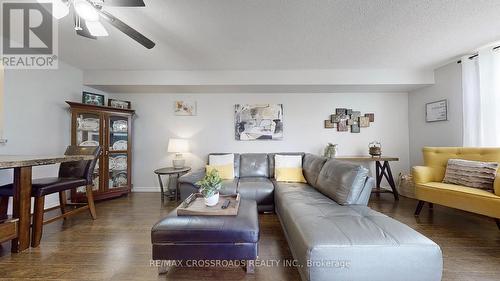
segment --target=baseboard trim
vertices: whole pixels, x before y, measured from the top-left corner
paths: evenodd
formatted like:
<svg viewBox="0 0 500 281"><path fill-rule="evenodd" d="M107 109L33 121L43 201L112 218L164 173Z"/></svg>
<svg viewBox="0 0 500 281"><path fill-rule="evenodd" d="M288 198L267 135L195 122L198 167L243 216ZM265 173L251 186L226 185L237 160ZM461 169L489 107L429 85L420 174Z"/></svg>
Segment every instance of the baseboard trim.
<svg viewBox="0 0 500 281"><path fill-rule="evenodd" d="M134 186L132 190L132 192L159 192L161 191L160 187L138 187Z"/></svg>

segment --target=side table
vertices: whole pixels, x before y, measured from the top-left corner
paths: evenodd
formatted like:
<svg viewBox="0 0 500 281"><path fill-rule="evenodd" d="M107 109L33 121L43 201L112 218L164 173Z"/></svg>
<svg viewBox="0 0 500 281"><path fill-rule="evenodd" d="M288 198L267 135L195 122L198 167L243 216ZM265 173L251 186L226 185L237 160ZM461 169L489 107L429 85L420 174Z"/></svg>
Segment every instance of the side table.
<svg viewBox="0 0 500 281"><path fill-rule="evenodd" d="M338 156L334 159L349 161L371 162L375 162L376 172L376 188L373 189L372 192L378 195L381 193L392 193L395 200L399 200L399 196L389 163L391 161L399 161L399 157L379 156ZM382 180L385 177L391 188L391 190L382 189L380 185Z"/></svg>
<svg viewBox="0 0 500 281"><path fill-rule="evenodd" d="M155 174L157 174L161 190L161 196L162 200L167 197L176 201L179 199L179 192L177 183L177 179L182 175L187 173L192 169L189 167L178 168L168 167L164 167L166 168L161 168L154 171ZM168 175L169 177L167 188L167 191L174 190L174 194L169 193L165 193L164 189L164 185L162 179L162 175ZM175 184L173 188L171 187ZM174 182L175 179L175 183Z"/></svg>

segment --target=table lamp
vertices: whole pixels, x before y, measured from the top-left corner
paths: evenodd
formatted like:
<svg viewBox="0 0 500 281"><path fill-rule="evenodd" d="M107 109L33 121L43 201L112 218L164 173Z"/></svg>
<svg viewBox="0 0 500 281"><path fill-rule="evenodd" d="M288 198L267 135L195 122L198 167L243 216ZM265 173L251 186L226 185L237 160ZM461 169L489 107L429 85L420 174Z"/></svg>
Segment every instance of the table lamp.
<svg viewBox="0 0 500 281"><path fill-rule="evenodd" d="M185 160L183 157L182 153L185 153L189 151L189 149L188 140L184 139L169 138L168 148L168 152L173 153L175 153L175 157L172 161L173 163L173 167L177 169L183 168L185 164Z"/></svg>

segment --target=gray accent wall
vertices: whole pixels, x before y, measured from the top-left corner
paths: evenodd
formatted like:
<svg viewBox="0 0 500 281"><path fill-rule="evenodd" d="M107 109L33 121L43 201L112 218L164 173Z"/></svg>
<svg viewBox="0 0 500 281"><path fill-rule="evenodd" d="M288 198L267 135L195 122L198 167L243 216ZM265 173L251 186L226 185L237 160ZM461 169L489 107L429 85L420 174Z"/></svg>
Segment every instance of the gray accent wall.
<svg viewBox="0 0 500 281"><path fill-rule="evenodd" d="M453 62L435 70L435 85L430 86L409 92L409 139L410 161L411 166L423 164L422 149L425 146L462 146L462 123L463 117L461 64ZM448 99L448 121L426 123L425 118L425 103L436 101L443 99Z"/></svg>

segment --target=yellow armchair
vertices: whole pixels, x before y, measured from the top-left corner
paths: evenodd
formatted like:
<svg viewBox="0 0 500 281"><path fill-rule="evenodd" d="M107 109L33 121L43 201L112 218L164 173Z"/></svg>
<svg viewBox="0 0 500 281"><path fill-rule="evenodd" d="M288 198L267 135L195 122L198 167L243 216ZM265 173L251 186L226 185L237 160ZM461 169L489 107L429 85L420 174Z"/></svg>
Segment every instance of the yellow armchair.
<svg viewBox="0 0 500 281"><path fill-rule="evenodd" d="M412 168L412 173L415 186L415 193L416 197L419 201L415 213L416 217L420 213L425 202L429 203L431 207L433 203L480 214L491 217L496 219L497 224L500 229L500 176L498 173L494 183L494 193L479 189L464 186L442 183L444 176L448 159L461 159L477 161L494 162L500 163L500 148L474 148L452 147L424 147L423 152L425 166L416 166Z"/></svg>

